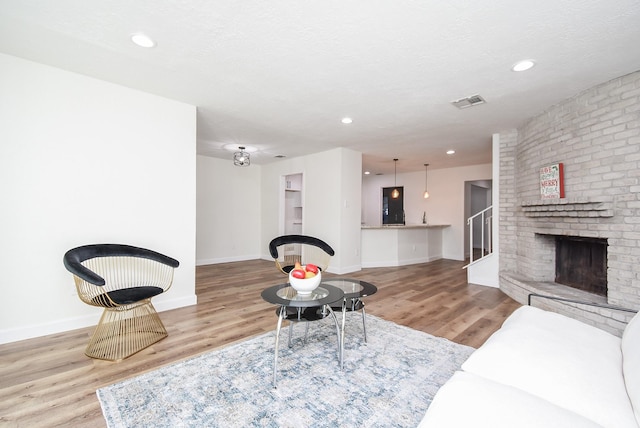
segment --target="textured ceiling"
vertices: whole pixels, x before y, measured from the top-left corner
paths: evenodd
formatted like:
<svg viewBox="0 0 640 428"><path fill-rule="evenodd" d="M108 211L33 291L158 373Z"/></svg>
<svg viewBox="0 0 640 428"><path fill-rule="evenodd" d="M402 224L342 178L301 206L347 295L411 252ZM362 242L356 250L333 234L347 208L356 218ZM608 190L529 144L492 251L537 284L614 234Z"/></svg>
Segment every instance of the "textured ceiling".
<svg viewBox="0 0 640 428"><path fill-rule="evenodd" d="M400 1L363 0L281 1L36 0L1 0L0 5L0 51L198 106L198 154L232 159L224 145L255 147L252 163L263 164L277 161L276 155L295 157L342 146L363 152L363 167L374 172L393 173L393 158L398 158L398 172L422 170L427 162L430 169L491 162L491 133L519 126L548 107L594 85L640 69L640 2L636 0L584 0ZM483 96L488 103L463 110L455 109L450 101L476 94ZM131 43L130 35L141 30L156 40L156 47L146 50ZM527 72L515 73L509 67L524 58L533 58L538 65ZM339 121L344 115L354 119L348 126ZM457 150L453 157L443 153L449 148Z"/></svg>

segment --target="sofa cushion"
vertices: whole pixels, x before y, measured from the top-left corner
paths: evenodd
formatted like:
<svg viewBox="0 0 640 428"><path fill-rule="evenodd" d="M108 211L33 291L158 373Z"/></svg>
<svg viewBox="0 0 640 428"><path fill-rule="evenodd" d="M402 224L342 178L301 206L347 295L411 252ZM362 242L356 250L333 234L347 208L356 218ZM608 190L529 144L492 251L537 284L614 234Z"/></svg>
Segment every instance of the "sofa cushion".
<svg viewBox="0 0 640 428"><path fill-rule="evenodd" d="M622 373L621 339L604 331L564 316L526 306L517 310L504 322L503 327L491 336L462 366L463 370L521 389L588 418L604 426L613 428L638 427L626 390Z"/></svg>
<svg viewBox="0 0 640 428"><path fill-rule="evenodd" d="M602 426L575 413L513 387L497 383L470 373L458 372L440 388L419 426L425 428L459 428L464 427L485 428L531 428L550 427L593 428Z"/></svg>
<svg viewBox="0 0 640 428"><path fill-rule="evenodd" d="M623 370L627 391L634 410L635 416L638 423L640 426L640 314L636 314L626 327L622 337Z"/></svg>

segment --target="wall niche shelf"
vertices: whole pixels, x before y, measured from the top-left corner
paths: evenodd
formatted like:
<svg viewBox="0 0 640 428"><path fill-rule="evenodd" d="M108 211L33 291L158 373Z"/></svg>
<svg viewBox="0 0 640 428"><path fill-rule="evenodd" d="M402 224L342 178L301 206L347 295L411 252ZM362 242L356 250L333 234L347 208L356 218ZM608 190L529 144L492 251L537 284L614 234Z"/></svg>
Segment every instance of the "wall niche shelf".
<svg viewBox="0 0 640 428"><path fill-rule="evenodd" d="M293 174L285 176L285 218L284 220L285 234L302 234L303 216L302 187L302 174Z"/></svg>

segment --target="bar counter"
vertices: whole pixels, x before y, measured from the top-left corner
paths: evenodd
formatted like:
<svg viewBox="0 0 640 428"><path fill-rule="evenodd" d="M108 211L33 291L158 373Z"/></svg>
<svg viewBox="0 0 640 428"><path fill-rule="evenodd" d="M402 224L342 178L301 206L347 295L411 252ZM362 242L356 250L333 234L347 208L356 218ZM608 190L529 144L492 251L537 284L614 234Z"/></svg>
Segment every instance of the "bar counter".
<svg viewBox="0 0 640 428"><path fill-rule="evenodd" d="M377 267L402 266L413 264L424 263L442 258L442 230L451 225L443 224L411 224L407 225L362 225L362 268Z"/></svg>

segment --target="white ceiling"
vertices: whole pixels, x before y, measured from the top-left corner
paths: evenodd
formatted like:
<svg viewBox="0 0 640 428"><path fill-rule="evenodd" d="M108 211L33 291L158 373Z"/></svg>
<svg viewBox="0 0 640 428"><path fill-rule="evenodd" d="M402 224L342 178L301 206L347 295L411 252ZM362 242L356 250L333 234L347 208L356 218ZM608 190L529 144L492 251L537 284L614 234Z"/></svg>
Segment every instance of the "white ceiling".
<svg viewBox="0 0 640 428"><path fill-rule="evenodd" d="M277 161L276 155L295 157L342 146L363 152L363 167L374 172L393 173L393 158L398 158L398 172L424 170L424 162L432 169L491 162L491 133L519 126L548 107L594 85L640 69L640 0L447 0L309 0L237 1L179 0L1 0L0 5L0 51L198 106L198 154L232 159L224 145L255 147L251 162L259 165ZM488 103L460 111L450 102L479 93ZM153 38L158 45L146 50L130 42L130 35L141 30ZM515 73L509 67L524 58L533 58L538 65L527 72ZM340 120L347 115L354 123L345 126ZM453 157L443 153L449 148L457 150Z"/></svg>

